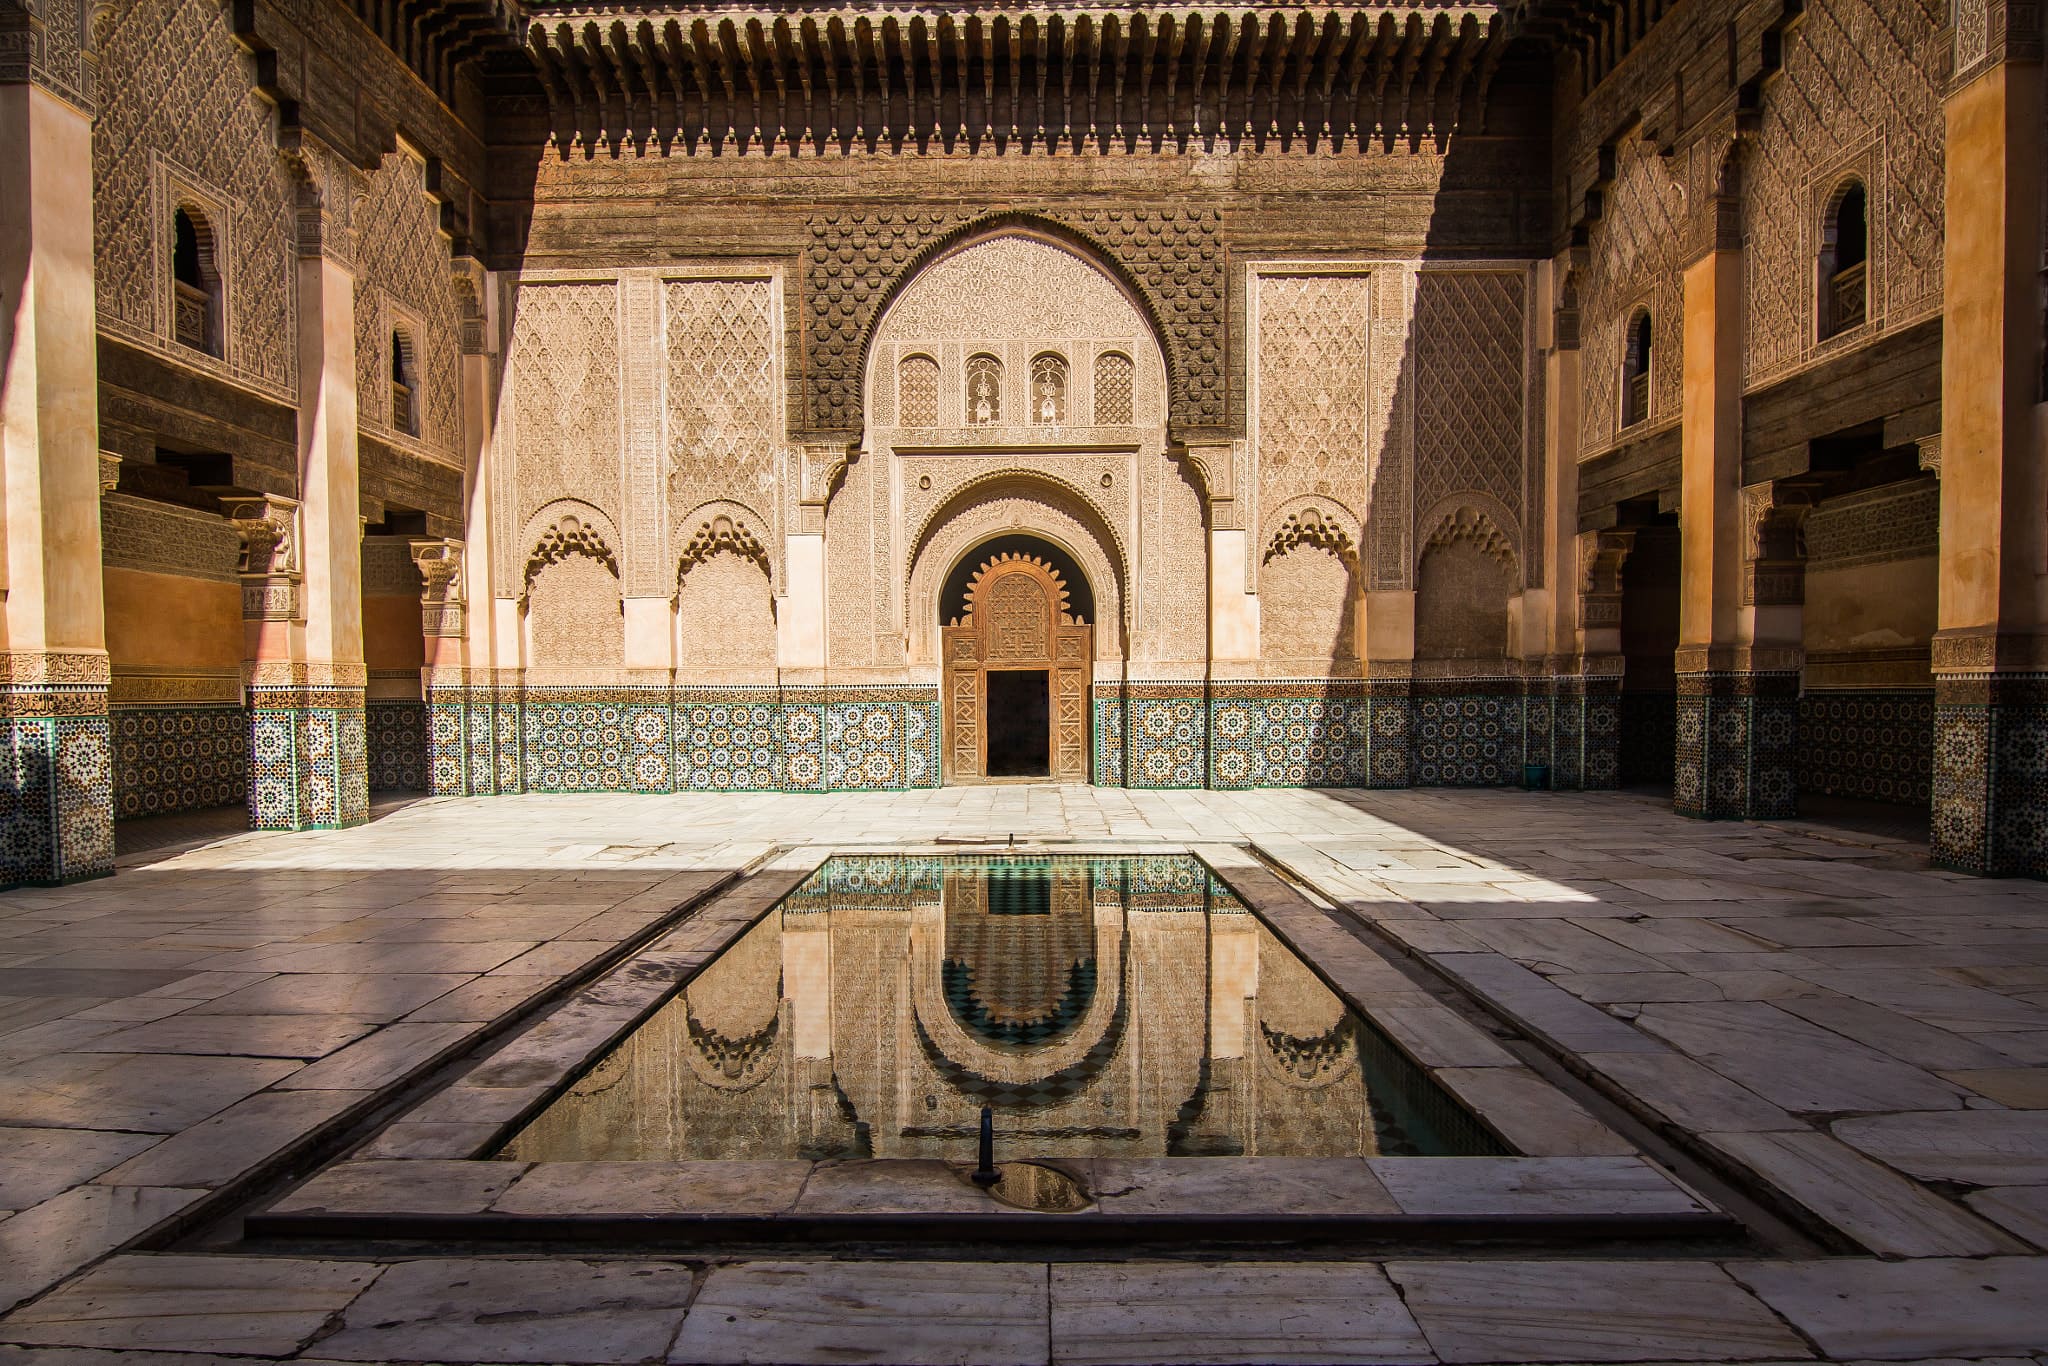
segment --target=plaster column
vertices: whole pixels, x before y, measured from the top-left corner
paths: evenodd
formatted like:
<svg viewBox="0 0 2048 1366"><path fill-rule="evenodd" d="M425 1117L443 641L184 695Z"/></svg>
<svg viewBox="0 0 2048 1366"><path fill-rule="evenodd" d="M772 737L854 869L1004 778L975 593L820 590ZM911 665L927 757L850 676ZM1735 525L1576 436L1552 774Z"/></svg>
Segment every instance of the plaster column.
<svg viewBox="0 0 2048 1366"><path fill-rule="evenodd" d="M0 64L0 244L0 462L4 464L4 551L0 558L0 596L5 596L0 668L0 884L57 883L113 872L112 755L101 577L91 114L83 93L29 62L18 72Z"/></svg>
<svg viewBox="0 0 2048 1366"><path fill-rule="evenodd" d="M1524 652L1533 662L1541 651L1541 676L1532 679L1525 721L1526 748L1530 761L1550 764L1552 788L1564 790L1608 789L1617 786L1620 712L1619 588L1602 575L1617 576L1628 546L1611 533L1580 533L1578 517L1578 458L1582 396L1575 266L1566 256L1539 269L1539 295L1556 300L1547 318L1539 318L1539 341L1544 359L1546 500L1535 535L1542 538L1551 581L1526 627L1541 638Z"/></svg>
<svg viewBox="0 0 2048 1366"><path fill-rule="evenodd" d="M453 283L460 312L460 438L464 461L464 541L441 543L454 548L447 587L436 604L434 578L424 563L423 628L429 637L424 692L428 705L429 791L436 795L487 795L517 790L517 686L517 654L516 600L510 632L501 625L492 589L498 578L491 532L495 499L491 460L499 365L490 344L494 334L494 277L467 260L457 260ZM429 552L416 542L415 559Z"/></svg>
<svg viewBox="0 0 2048 1366"><path fill-rule="evenodd" d="M251 623L248 686L251 713L250 806L254 829L336 828L362 823L368 816L366 689L361 602L362 519L360 515L354 322L354 274L348 258L345 212L334 205L350 197L352 170L326 154L308 155L299 222L299 507L286 544L299 583L296 603L267 600ZM253 605L245 591L245 619Z"/></svg>
<svg viewBox="0 0 2048 1366"><path fill-rule="evenodd" d="M1967 0L1959 12L1955 85L1946 103L1945 235L1938 629L1933 641L1936 718L1931 853L1940 865L1984 873L2048 875L2048 614L2043 605L2043 430L2040 302L2043 106L2040 37L2031 7L1990 4Z"/></svg>
<svg viewBox="0 0 2048 1366"><path fill-rule="evenodd" d="M1724 197L1707 206L1709 248L1684 271L1680 642L1675 656L1678 702L1674 805L1679 813L1702 817L1764 818L1788 816L1794 811L1793 761L1799 677L1796 664L1755 649L1744 624L1743 596L1748 533L1742 489L1743 264L1734 202Z"/></svg>

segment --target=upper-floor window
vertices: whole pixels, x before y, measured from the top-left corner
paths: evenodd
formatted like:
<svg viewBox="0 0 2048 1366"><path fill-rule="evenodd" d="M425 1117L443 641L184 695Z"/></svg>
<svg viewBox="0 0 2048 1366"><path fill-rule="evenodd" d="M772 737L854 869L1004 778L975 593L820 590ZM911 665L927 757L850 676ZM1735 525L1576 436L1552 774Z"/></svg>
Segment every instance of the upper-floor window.
<svg viewBox="0 0 2048 1366"><path fill-rule="evenodd" d="M898 421L900 426L908 428L929 428L938 426L939 366L933 358L923 355L912 355L900 360L898 370Z"/></svg>
<svg viewBox="0 0 2048 1366"><path fill-rule="evenodd" d="M966 367L966 420L971 425L994 425L1002 422L1002 391L1003 369L1001 362L991 354L977 354L969 357Z"/></svg>
<svg viewBox="0 0 2048 1366"><path fill-rule="evenodd" d="M1093 400L1095 424L1107 426L1130 425L1134 420L1134 366L1130 357L1120 352L1104 352L1096 358L1094 366Z"/></svg>
<svg viewBox="0 0 2048 1366"><path fill-rule="evenodd" d="M1031 399L1030 420L1033 424L1050 425L1064 423L1067 413L1068 365L1060 355L1045 353L1034 358L1031 364Z"/></svg>
<svg viewBox="0 0 2048 1366"><path fill-rule="evenodd" d="M420 430L416 364L412 343L403 329L397 329L392 333L390 344L391 422L393 430L416 437Z"/></svg>
<svg viewBox="0 0 2048 1366"><path fill-rule="evenodd" d="M173 337L179 344L217 357L221 355L221 280L215 255L214 233L205 215L194 207L180 206L173 214Z"/></svg>
<svg viewBox="0 0 2048 1366"><path fill-rule="evenodd" d="M1867 195L1861 181L1849 180L1833 194L1823 226L1823 241L1820 268L1819 333L1824 339L1860 325L1867 317L1868 282L1867 277L1868 247Z"/></svg>
<svg viewBox="0 0 2048 1366"><path fill-rule="evenodd" d="M1638 310L1631 318L1627 327L1621 381L1621 427L1626 428L1646 420L1649 414L1652 340L1652 322L1648 310Z"/></svg>

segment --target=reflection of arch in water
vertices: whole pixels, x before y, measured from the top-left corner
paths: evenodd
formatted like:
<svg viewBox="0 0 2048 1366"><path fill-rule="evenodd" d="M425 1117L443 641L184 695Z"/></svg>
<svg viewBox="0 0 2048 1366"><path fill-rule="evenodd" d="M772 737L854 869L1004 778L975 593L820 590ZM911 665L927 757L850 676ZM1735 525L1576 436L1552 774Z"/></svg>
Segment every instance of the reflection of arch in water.
<svg viewBox="0 0 2048 1366"><path fill-rule="evenodd" d="M1067 1000L1072 981L1062 972L1049 999L1031 1001L1014 992L990 1014L1011 1014L1021 1029L989 1031L975 1026L973 1010L962 1011L947 990L949 946L1000 942L1001 936L972 927L976 921L1008 918L990 915L984 872L951 873L945 880L943 925L921 924L913 929L911 953L912 1014L921 1043L939 1074L977 1094L1009 1088L1043 1089L1080 1068L1091 1073L1114 1055L1121 1040L1126 1010L1124 918L1120 907L1096 907L1084 874L1055 874L1051 893L1061 941L1073 925L1077 961L1093 961L1088 989Z"/></svg>
<svg viewBox="0 0 2048 1366"><path fill-rule="evenodd" d="M683 1002L688 1047L682 1050L691 1073L708 1086L727 1091L752 1089L776 1073L779 1056L780 1012L770 1017L763 1027L734 1039L703 1023L691 1012L686 998Z"/></svg>

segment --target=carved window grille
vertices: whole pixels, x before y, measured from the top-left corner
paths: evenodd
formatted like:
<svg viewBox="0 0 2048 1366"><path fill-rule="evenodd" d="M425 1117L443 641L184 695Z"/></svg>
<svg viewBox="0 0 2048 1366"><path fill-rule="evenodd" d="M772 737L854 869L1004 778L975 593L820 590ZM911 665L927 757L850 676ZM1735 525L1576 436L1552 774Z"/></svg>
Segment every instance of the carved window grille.
<svg viewBox="0 0 2048 1366"><path fill-rule="evenodd" d="M412 436L419 436L419 405L417 399L417 365L411 340L403 329L394 329L390 346L391 424L395 431Z"/></svg>
<svg viewBox="0 0 2048 1366"><path fill-rule="evenodd" d="M939 366L930 356L914 355L905 358L899 363L898 386L898 421L901 426L909 428L929 428L938 426Z"/></svg>
<svg viewBox="0 0 2048 1366"><path fill-rule="evenodd" d="M1834 191L1823 227L1823 245L1820 264L1821 296L1819 303L1820 337L1831 337L1861 325L1867 318L1868 225L1866 192L1861 182L1851 179Z"/></svg>
<svg viewBox="0 0 2048 1366"><path fill-rule="evenodd" d="M1647 310L1638 310L1631 318L1627 329L1622 374L1621 413L1620 427L1626 428L1645 421L1649 417L1652 352L1652 321Z"/></svg>
<svg viewBox="0 0 2048 1366"><path fill-rule="evenodd" d="M1034 358L1031 364L1031 423L1038 425L1059 425L1067 420L1068 366L1064 358L1052 353L1044 353Z"/></svg>
<svg viewBox="0 0 2048 1366"><path fill-rule="evenodd" d="M1134 420L1134 364L1130 357L1118 352L1106 352L1097 357L1094 367L1094 420L1096 425L1111 426L1130 425Z"/></svg>
<svg viewBox="0 0 2048 1366"><path fill-rule="evenodd" d="M173 215L173 271L174 339L181 345L219 358L221 352L221 279L216 258L215 238L210 222L201 211L188 206L178 208Z"/></svg>
<svg viewBox="0 0 2048 1366"><path fill-rule="evenodd" d="M1002 420L1002 390L1003 366L995 356L977 353L968 359L966 369L966 415L969 425L982 426L999 424Z"/></svg>

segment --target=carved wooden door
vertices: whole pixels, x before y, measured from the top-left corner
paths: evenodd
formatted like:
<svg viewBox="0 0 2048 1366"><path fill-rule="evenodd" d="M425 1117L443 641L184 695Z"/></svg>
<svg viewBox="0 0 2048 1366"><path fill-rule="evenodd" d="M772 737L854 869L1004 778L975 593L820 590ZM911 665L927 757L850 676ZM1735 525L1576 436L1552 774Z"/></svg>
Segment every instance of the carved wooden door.
<svg viewBox="0 0 2048 1366"><path fill-rule="evenodd" d="M969 582L965 616L941 628L945 774L953 782L982 781L988 774L990 671L1045 671L1047 691L1047 756L1049 776L1057 781L1087 782L1089 766L1088 695L1092 664L1092 629L1069 612L1069 588L1052 566L1034 557L1004 553L985 562Z"/></svg>

